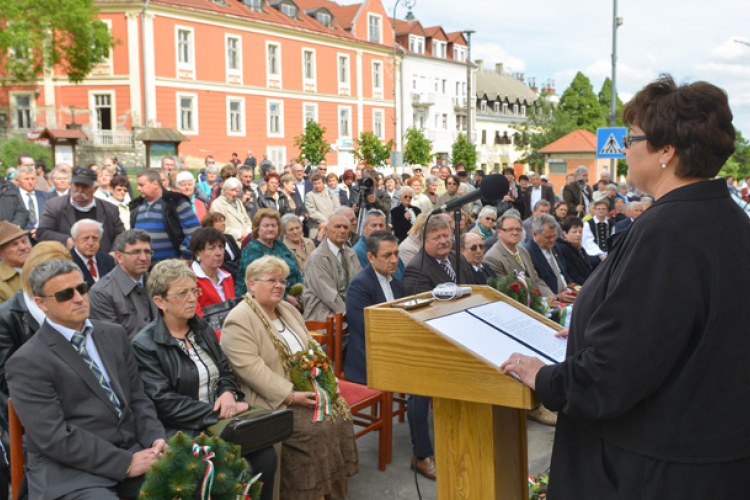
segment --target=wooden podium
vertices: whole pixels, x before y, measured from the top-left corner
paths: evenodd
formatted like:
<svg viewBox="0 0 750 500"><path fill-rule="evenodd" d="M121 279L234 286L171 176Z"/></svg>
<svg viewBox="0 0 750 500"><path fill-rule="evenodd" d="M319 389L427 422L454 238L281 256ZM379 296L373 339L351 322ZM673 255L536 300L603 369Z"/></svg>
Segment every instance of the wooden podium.
<svg viewBox="0 0 750 500"><path fill-rule="evenodd" d="M421 395L433 397L438 499L490 500L495 499L528 500L528 471L525 411L539 403L533 392L514 378L504 375L494 366L457 344L426 324L426 320L495 301L505 301L556 330L562 329L559 325L511 300L488 286L472 286L472 295L452 301L436 301L426 307L410 311L391 307L392 301L365 309L368 385L375 389ZM429 292L414 297L430 297Z"/></svg>

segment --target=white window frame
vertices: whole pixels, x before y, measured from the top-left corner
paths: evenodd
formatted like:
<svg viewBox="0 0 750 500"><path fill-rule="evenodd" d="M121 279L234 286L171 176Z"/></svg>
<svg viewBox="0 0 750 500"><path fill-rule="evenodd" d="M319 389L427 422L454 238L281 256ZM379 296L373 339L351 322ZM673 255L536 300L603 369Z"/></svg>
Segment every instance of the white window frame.
<svg viewBox="0 0 750 500"><path fill-rule="evenodd" d="M499 114L500 114L500 102L494 102L493 105L494 109L494 113Z"/></svg>
<svg viewBox="0 0 750 500"><path fill-rule="evenodd" d="M108 47L108 57L100 63L92 70L91 75L112 75L114 72L114 66L113 57L114 47ZM98 19L107 25L109 35L112 36L113 31L111 19Z"/></svg>
<svg viewBox="0 0 750 500"><path fill-rule="evenodd" d="M454 45L454 56L453 54L454 59L461 62L465 62L466 58L466 47L461 45Z"/></svg>
<svg viewBox="0 0 750 500"><path fill-rule="evenodd" d="M480 112L485 113L486 113L487 109L487 103L484 99L480 101Z"/></svg>
<svg viewBox="0 0 750 500"><path fill-rule="evenodd" d="M409 35L409 50L415 53L424 54L424 46L425 38L421 36L415 35Z"/></svg>
<svg viewBox="0 0 750 500"><path fill-rule="evenodd" d="M251 11L258 12L263 12L263 0L254 0L258 2L258 6L257 8L253 5L248 5L247 0L243 2Z"/></svg>
<svg viewBox="0 0 750 500"><path fill-rule="evenodd" d="M514 103L513 106L513 116L518 116L519 108L519 107L518 103Z"/></svg>
<svg viewBox="0 0 750 500"><path fill-rule="evenodd" d="M33 130L35 123L36 94L32 91L9 91L11 118L11 127L15 130ZM18 127L17 113L18 109L16 105L16 97L22 97L27 95L29 98L29 127Z"/></svg>
<svg viewBox="0 0 750 500"><path fill-rule="evenodd" d="M524 105L522 105L520 111L520 116L526 116L526 106Z"/></svg>
<svg viewBox="0 0 750 500"><path fill-rule="evenodd" d="M350 88L351 84L351 59L349 54L341 53L337 53L337 80L339 88ZM342 69L342 58L346 60L346 81L344 82L341 81Z"/></svg>
<svg viewBox="0 0 750 500"><path fill-rule="evenodd" d="M282 81L282 55L281 44L277 42L266 41L265 45L266 49L265 54L265 61L266 69L267 83L278 81L280 86ZM275 46L277 50L277 67L278 72L274 74L270 73L269 60L269 54L270 46Z"/></svg>
<svg viewBox="0 0 750 500"><path fill-rule="evenodd" d="M383 43L383 19L381 15L372 13L368 13L368 25L367 29L368 31L367 40L374 43ZM377 28L378 32L376 41L371 38L371 20L377 19Z"/></svg>
<svg viewBox="0 0 750 500"><path fill-rule="evenodd" d="M314 116L312 119L317 122L319 122L319 108L318 103L304 102L302 104L303 111L302 116L302 125L304 130L307 124L307 109L309 108L314 109Z"/></svg>
<svg viewBox="0 0 750 500"><path fill-rule="evenodd" d="M237 77L239 80L239 85L243 85L243 70L242 47L242 37L238 35L226 33L225 36L225 56L226 60L225 62L227 77L227 83L229 83L229 76ZM237 68L230 68L229 47L230 39L237 39Z"/></svg>
<svg viewBox="0 0 750 500"><path fill-rule="evenodd" d="M504 115L508 115L508 104L507 102L503 102L502 105L502 114Z"/></svg>
<svg viewBox="0 0 750 500"><path fill-rule="evenodd" d="M377 92L383 93L384 88L383 73L383 62L379 60L372 60L372 84L373 94ZM376 80L376 74L380 75L377 82ZM376 72L376 67L379 67L379 72Z"/></svg>
<svg viewBox="0 0 750 500"><path fill-rule="evenodd" d="M310 84L316 87L317 77L317 71L316 50L312 48L306 47L302 47L302 70L303 82L306 84ZM312 78L308 78L306 74L306 67L305 54L310 52L312 55Z"/></svg>
<svg viewBox="0 0 750 500"><path fill-rule="evenodd" d="M285 2L278 6L281 13L282 13L291 19L298 19L299 17L299 7L296 5L290 2ZM294 13L293 15L289 15L288 13L284 11L284 8L289 8L294 9Z"/></svg>
<svg viewBox="0 0 750 500"><path fill-rule="evenodd" d="M381 140L385 140L385 111L382 109L373 109L373 127L372 129L374 134ZM378 121L377 117L380 117L380 133L378 133L377 126Z"/></svg>
<svg viewBox="0 0 750 500"><path fill-rule="evenodd" d="M96 95L109 95L110 99L112 130L116 130L117 119L116 108L116 92L113 90L88 90L90 124L91 128L96 131L100 130L98 124L99 121L96 110Z"/></svg>
<svg viewBox="0 0 750 500"><path fill-rule="evenodd" d="M277 170L281 170L286 163L286 146L269 146L265 149L269 159Z"/></svg>
<svg viewBox="0 0 750 500"><path fill-rule="evenodd" d="M284 101L275 99L266 99L266 121L267 137L272 138L284 138ZM271 104L275 104L279 105L279 132L273 132L271 126Z"/></svg>
<svg viewBox="0 0 750 500"><path fill-rule="evenodd" d="M175 25L175 38L176 60L177 77L180 78L180 70L191 71L195 80L195 49L196 41L194 28L186 26ZM179 33L182 31L190 32L188 52L189 61L185 62L180 61L180 42Z"/></svg>
<svg viewBox="0 0 750 500"><path fill-rule="evenodd" d="M242 137L246 136L246 116L245 97L231 96L226 96L226 112L227 136ZM232 130L231 106L232 102L239 102L239 130Z"/></svg>
<svg viewBox="0 0 750 500"><path fill-rule="evenodd" d="M176 128L185 135L199 135L199 122L198 99L198 95L194 93L177 92L176 95ZM183 98L190 98L193 102L192 116L193 126L193 130L184 129L182 126L182 116L181 99Z"/></svg>
<svg viewBox="0 0 750 500"><path fill-rule="evenodd" d="M315 13L315 18L317 22L324 26L328 28L332 28L333 24L333 17L331 13L327 11L319 11ZM320 20L319 16L323 15L321 16L326 16L328 17L327 22L324 22Z"/></svg>
<svg viewBox="0 0 750 500"><path fill-rule="evenodd" d="M353 127L352 106L338 106L337 114L338 134L339 139L349 139L353 137ZM342 111L348 111L348 134L344 134L342 131Z"/></svg>

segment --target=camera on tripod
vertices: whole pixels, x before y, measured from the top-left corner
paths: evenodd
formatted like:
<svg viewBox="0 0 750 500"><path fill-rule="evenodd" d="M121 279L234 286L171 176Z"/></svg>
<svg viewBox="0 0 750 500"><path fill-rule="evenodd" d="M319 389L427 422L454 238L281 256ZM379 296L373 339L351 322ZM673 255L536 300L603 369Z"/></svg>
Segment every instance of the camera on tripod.
<svg viewBox="0 0 750 500"><path fill-rule="evenodd" d="M360 189L360 193L365 197L366 197L373 193L375 185L374 180L368 176L364 176L358 180L357 179L357 184Z"/></svg>

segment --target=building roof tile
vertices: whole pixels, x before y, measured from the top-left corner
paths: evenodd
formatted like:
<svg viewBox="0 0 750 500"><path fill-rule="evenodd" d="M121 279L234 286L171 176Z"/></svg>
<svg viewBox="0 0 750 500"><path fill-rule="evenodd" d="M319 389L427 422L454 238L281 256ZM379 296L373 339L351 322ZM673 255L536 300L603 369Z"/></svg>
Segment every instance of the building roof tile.
<svg viewBox="0 0 750 500"><path fill-rule="evenodd" d="M586 130L578 129L555 141L541 149L540 152L545 153L580 152L596 152L597 148L597 138L595 134Z"/></svg>

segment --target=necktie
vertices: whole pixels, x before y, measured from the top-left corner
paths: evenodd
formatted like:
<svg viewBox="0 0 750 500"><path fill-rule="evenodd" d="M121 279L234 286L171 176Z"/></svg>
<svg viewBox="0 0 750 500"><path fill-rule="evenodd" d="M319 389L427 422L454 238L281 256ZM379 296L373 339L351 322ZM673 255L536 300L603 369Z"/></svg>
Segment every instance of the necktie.
<svg viewBox="0 0 750 500"><path fill-rule="evenodd" d="M96 267L93 259L89 259L88 264L88 269L91 275L94 279L98 279L98 275Z"/></svg>
<svg viewBox="0 0 750 500"><path fill-rule="evenodd" d="M76 332L71 339L71 343L81 356L89 367L104 390L107 395L108 399L112 402L119 417L122 417L122 412L119 400L98 366L88 353L85 343L86 337L86 329L82 332Z"/></svg>
<svg viewBox="0 0 750 500"><path fill-rule="evenodd" d="M37 226L38 220L36 213L35 205L32 194L27 194L28 200L29 223L35 227Z"/></svg>
<svg viewBox="0 0 750 500"><path fill-rule="evenodd" d="M525 268L518 252L514 256L515 259L521 267L521 268L525 270Z"/></svg>
<svg viewBox="0 0 750 500"><path fill-rule="evenodd" d="M446 260L441 261L441 265L445 271L446 273L450 278L452 282L456 283L456 275L449 261L450 260L444 259Z"/></svg>
<svg viewBox="0 0 750 500"><path fill-rule="evenodd" d="M596 224L597 234L597 243L599 247L603 252L607 252L607 241L608 233L607 229L608 227L607 223L601 222Z"/></svg>
<svg viewBox="0 0 750 500"><path fill-rule="evenodd" d="M343 269L346 275L347 279L349 278L349 269L347 260L343 253L343 248L339 250L338 256L340 260Z"/></svg>

